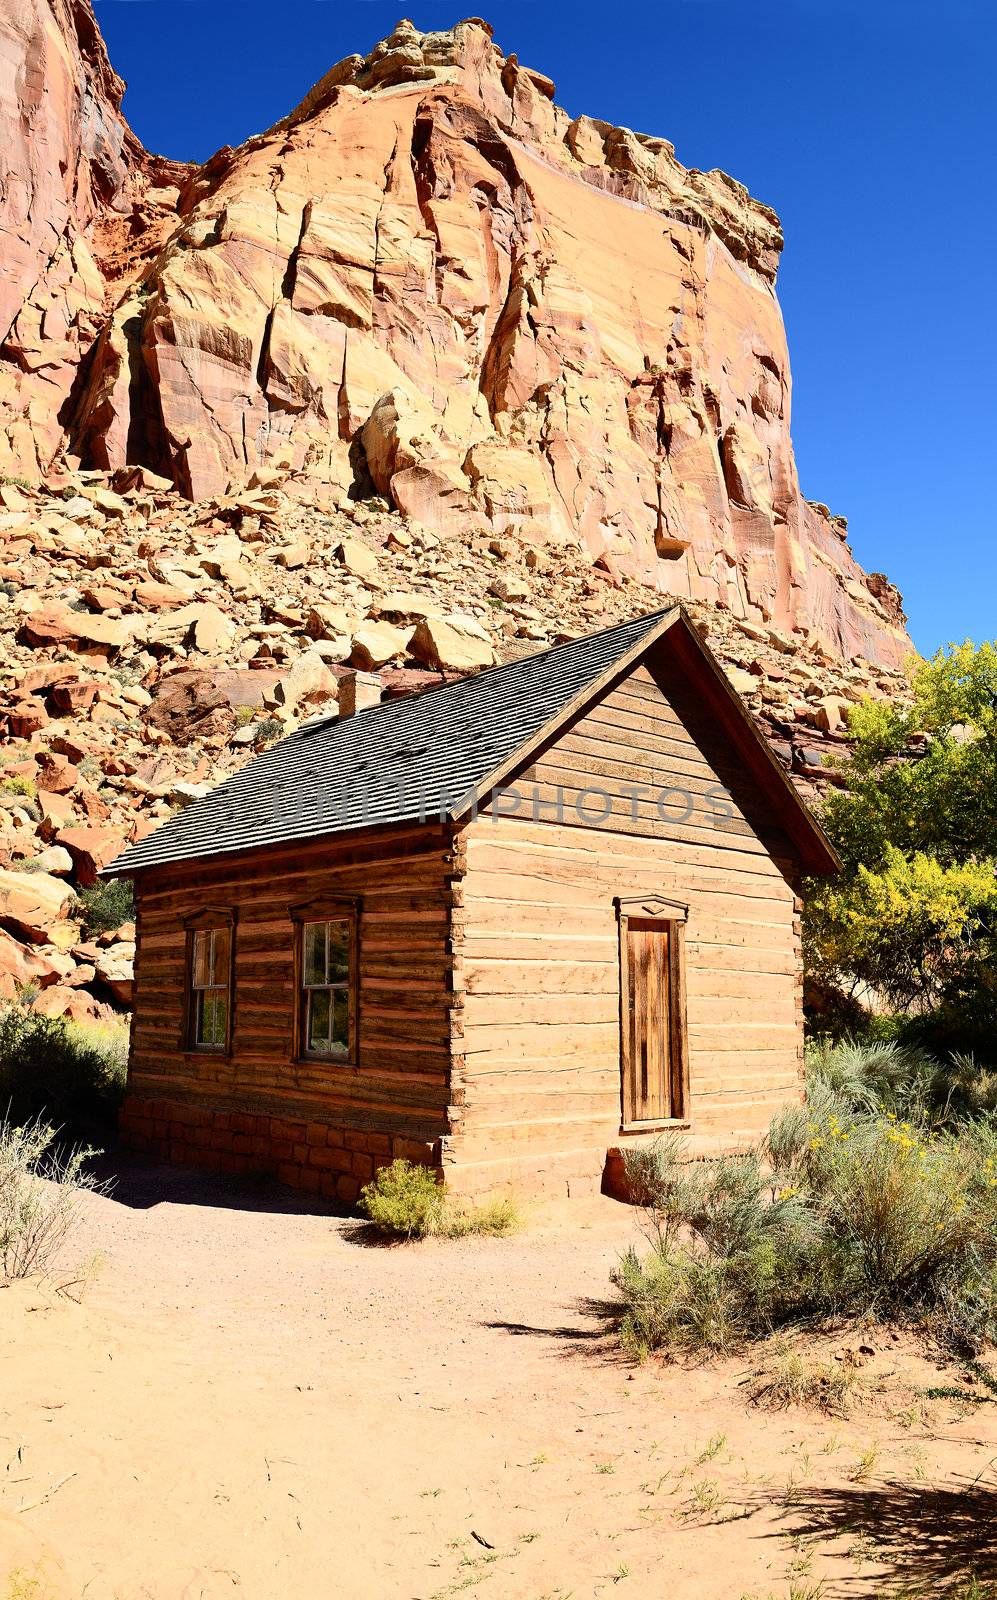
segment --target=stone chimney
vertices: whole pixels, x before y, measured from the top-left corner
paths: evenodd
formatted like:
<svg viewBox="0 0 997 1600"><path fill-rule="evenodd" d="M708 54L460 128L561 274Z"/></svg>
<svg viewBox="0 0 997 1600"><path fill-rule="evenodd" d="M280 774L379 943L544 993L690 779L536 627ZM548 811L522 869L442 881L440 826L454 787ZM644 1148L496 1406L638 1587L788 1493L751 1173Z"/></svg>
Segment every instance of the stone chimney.
<svg viewBox="0 0 997 1600"><path fill-rule="evenodd" d="M375 674L359 671L350 671L339 678L338 695L338 713L340 718L349 717L380 703L382 695L382 686L380 678Z"/></svg>

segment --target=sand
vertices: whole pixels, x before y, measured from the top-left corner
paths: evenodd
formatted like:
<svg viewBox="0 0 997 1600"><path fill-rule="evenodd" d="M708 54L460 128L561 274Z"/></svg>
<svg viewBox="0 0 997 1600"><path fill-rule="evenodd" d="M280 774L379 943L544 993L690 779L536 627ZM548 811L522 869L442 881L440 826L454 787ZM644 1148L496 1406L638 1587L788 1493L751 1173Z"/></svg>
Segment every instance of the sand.
<svg viewBox="0 0 997 1600"><path fill-rule="evenodd" d="M379 1248L358 1241L353 1224L294 1197L166 1169L124 1169L114 1198L89 1198L75 1253L102 1252L104 1266L79 1303L36 1284L0 1289L0 1600L325 1600L430 1600L481 1593L488 1600L554 1600L605 1595L695 1600L884 1596L902 1579L934 1593L944 1577L974 1562L980 1576L995 1575L989 1537L997 1499L997 1406L923 1405L917 1388L952 1379L907 1346L871 1334L870 1400L848 1421L801 1409L765 1412L748 1400L758 1356L692 1369L622 1361L597 1312L613 1263L637 1231L633 1213L609 1200L536 1209L518 1237ZM828 1348L855 1347L854 1329Z"/></svg>

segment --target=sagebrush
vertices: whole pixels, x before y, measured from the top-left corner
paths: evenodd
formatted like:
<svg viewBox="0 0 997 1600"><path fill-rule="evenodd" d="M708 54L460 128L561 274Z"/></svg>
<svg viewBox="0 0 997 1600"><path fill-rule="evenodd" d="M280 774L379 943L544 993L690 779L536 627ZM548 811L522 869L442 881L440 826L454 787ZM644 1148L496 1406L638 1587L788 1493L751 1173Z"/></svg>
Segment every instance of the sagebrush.
<svg viewBox="0 0 997 1600"><path fill-rule="evenodd" d="M632 1190L645 1211L651 1253L628 1252L614 1275L623 1303L621 1329L624 1346L640 1357L655 1349L722 1352L802 1319L854 1313L918 1323L963 1349L977 1349L997 1337L997 1118L973 1114L942 1089L947 1075L926 1057L892 1047L838 1046L812 1052L806 1106L789 1106L774 1119L767 1138L757 1148L709 1162L691 1162L685 1141L674 1135L626 1158Z"/></svg>
<svg viewBox="0 0 997 1600"><path fill-rule="evenodd" d="M8 1281L51 1274L63 1255L67 1243L79 1220L83 1196L87 1193L104 1190L86 1170L86 1163L96 1152L85 1147L59 1152L54 1128L36 1118L22 1126L0 1119L0 1279Z"/></svg>

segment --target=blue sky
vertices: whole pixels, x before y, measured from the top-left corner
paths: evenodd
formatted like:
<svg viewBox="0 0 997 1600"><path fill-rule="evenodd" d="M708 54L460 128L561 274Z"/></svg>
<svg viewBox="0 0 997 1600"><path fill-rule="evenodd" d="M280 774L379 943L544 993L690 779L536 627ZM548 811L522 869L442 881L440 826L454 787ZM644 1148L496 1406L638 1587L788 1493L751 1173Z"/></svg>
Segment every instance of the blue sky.
<svg viewBox="0 0 997 1600"><path fill-rule="evenodd" d="M997 11L982 0L864 0L600 0L498 0L485 9L499 45L555 78L560 104L671 139L685 165L724 168L780 213L788 240L778 283L795 375L793 432L803 491L848 517L854 550L867 570L885 570L904 592L913 638L924 652L952 640L997 636L997 414L997 319L995 315L997 124L992 83ZM96 0L114 66L129 82L124 111L146 145L174 157L203 159L224 143L235 144L281 117L336 59L371 47L405 12L401 0ZM456 6L412 1L408 13L419 28L446 27L464 13Z"/></svg>

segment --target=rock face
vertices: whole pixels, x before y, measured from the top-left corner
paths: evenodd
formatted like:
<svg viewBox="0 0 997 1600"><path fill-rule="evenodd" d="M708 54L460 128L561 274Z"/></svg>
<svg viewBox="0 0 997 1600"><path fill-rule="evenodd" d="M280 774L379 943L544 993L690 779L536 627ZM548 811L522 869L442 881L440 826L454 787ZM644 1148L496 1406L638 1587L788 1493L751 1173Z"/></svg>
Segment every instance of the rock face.
<svg viewBox="0 0 997 1600"><path fill-rule="evenodd" d="M64 425L88 355L120 291L120 287L157 248L176 217L177 185L186 170L146 154L119 114L124 85L111 69L89 0L5 0L0 10L0 142L4 170L0 190L0 470L35 477L46 469L65 440Z"/></svg>
<svg viewBox="0 0 997 1600"><path fill-rule="evenodd" d="M558 109L550 80L501 52L480 20L425 35L405 21L369 54L341 61L281 124L186 175L166 242L161 214L140 213L157 170L122 127L119 92L84 0L12 0L3 23L69 165L51 193L60 164L10 123L35 183L46 169L45 206L19 203L25 272L43 256L55 262L21 308L11 357L23 410L6 429L14 456L43 464L60 438L89 466L112 471L137 462L198 500L240 487L256 470L293 469L313 502L375 493L444 539L469 526L552 549L565 566L590 562L673 595L721 604L735 616L813 635L834 652L892 665L909 651L898 594L881 576L866 577L851 555L843 521L801 497L790 443L790 364L773 280L783 239L776 216L724 173L685 170L668 142ZM100 322L111 258L117 267L117 306ZM38 294L58 301L39 322ZM55 59L59 33L69 41L69 59Z"/></svg>

